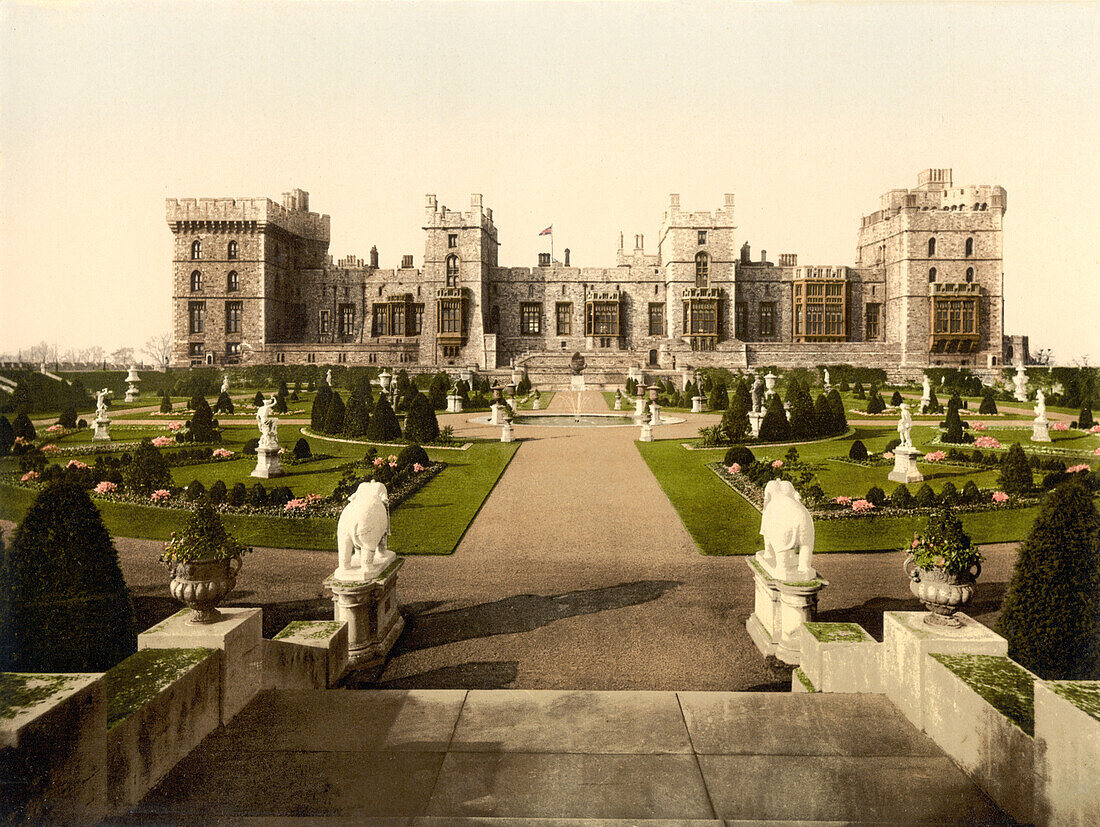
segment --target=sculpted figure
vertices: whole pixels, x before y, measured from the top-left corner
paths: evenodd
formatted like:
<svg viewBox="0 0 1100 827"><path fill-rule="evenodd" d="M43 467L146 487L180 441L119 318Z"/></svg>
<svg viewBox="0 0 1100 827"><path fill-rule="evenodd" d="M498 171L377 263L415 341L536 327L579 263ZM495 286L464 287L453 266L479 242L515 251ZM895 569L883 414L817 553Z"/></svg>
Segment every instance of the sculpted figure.
<svg viewBox="0 0 1100 827"><path fill-rule="evenodd" d="M812 517L802 502L792 483L786 480L771 480L765 487L760 533L764 536L763 562L773 566L778 578L787 579L796 574L800 578L811 579L816 577L816 571L812 566L814 539L814 527ZM796 573L793 558L796 551L798 555Z"/></svg>
<svg viewBox="0 0 1100 827"><path fill-rule="evenodd" d="M326 384L331 388L333 382L331 373L331 369L327 369L325 379Z"/></svg>
<svg viewBox="0 0 1100 827"><path fill-rule="evenodd" d="M263 447L277 447L277 433L278 419L272 415L277 400L274 394L270 400L266 400L257 410L256 415L257 424L261 435L259 444Z"/></svg>
<svg viewBox="0 0 1100 827"><path fill-rule="evenodd" d="M754 412L760 412L762 408L763 391L764 385L763 381L758 373L752 388L752 406Z"/></svg>
<svg viewBox="0 0 1100 827"><path fill-rule="evenodd" d="M113 394L108 388L104 388L97 392L96 393L96 401L97 419L107 419L107 411L106 398Z"/></svg>
<svg viewBox="0 0 1100 827"><path fill-rule="evenodd" d="M377 574L396 558L396 554L386 548L386 541L390 531L389 504L388 494L385 484L375 481L361 483L349 499L338 520L337 535L339 566L334 574L337 580L364 580Z"/></svg>
<svg viewBox="0 0 1100 827"><path fill-rule="evenodd" d="M1042 388L1037 390L1037 403L1035 407L1035 412L1038 419L1045 419L1045 413L1046 409L1045 400L1045 394Z"/></svg>
<svg viewBox="0 0 1100 827"><path fill-rule="evenodd" d="M911 414L908 407L908 403L902 402L900 406L900 413L901 417L897 429L900 440L900 447L912 448L913 446L911 439L911 430L913 422Z"/></svg>
<svg viewBox="0 0 1100 827"><path fill-rule="evenodd" d="M830 384L830 376L829 372L826 367L824 370L824 386L829 388Z"/></svg>
<svg viewBox="0 0 1100 827"><path fill-rule="evenodd" d="M223 379L220 390L221 393L227 393L229 389L229 380L227 374L223 374Z"/></svg>
<svg viewBox="0 0 1100 827"><path fill-rule="evenodd" d="M922 379L922 399L926 400L930 398L931 388L929 379L926 374Z"/></svg>

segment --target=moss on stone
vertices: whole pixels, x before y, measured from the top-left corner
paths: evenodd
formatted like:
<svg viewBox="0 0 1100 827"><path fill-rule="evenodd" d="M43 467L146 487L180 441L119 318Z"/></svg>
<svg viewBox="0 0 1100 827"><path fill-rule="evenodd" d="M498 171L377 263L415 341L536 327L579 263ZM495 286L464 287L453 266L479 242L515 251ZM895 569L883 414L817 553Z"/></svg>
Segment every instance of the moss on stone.
<svg viewBox="0 0 1100 827"><path fill-rule="evenodd" d="M858 624L848 623L804 622L804 625L813 637L820 642L872 642L870 637Z"/></svg>
<svg viewBox="0 0 1100 827"><path fill-rule="evenodd" d="M143 649L127 658L105 673L104 678L107 703L107 726L109 731L121 723L151 699L165 687L181 677L193 666L216 650L205 648L181 648L177 649Z"/></svg>
<svg viewBox="0 0 1100 827"><path fill-rule="evenodd" d="M339 621L292 621L274 637L275 641L295 637L317 640L327 638L336 633L343 623Z"/></svg>
<svg viewBox="0 0 1100 827"><path fill-rule="evenodd" d="M809 679L800 667L794 670L794 673L800 682L805 688L808 693L816 693L817 691Z"/></svg>
<svg viewBox="0 0 1100 827"><path fill-rule="evenodd" d="M1034 735L1034 676L1006 656L931 653L931 657L941 663L1002 714L1029 735Z"/></svg>
<svg viewBox="0 0 1100 827"><path fill-rule="evenodd" d="M1093 681L1049 681L1045 684L1054 692L1074 705L1095 719L1100 720L1100 683Z"/></svg>
<svg viewBox="0 0 1100 827"><path fill-rule="evenodd" d="M13 719L21 712L45 701L78 679L74 676L49 674L9 673L0 673L0 719Z"/></svg>

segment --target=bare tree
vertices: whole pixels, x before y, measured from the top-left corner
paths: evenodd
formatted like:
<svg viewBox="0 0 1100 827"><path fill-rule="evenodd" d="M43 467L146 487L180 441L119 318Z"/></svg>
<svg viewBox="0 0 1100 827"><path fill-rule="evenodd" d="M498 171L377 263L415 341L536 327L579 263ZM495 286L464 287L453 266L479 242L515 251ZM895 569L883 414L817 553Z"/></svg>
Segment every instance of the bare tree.
<svg viewBox="0 0 1100 827"><path fill-rule="evenodd" d="M51 345L44 340L29 349L27 353L27 357L30 362L37 363L46 362L50 357L51 349Z"/></svg>
<svg viewBox="0 0 1100 827"><path fill-rule="evenodd" d="M103 347L97 345L90 347L81 349L80 354L80 360L89 363L100 363L104 360L105 354Z"/></svg>
<svg viewBox="0 0 1100 827"><path fill-rule="evenodd" d="M134 354L134 349L131 347L121 347L111 354L111 359L115 364L122 365L127 365L132 362Z"/></svg>
<svg viewBox="0 0 1100 827"><path fill-rule="evenodd" d="M143 347L142 352L150 357L154 366L161 367L166 364L171 355L173 342L173 336L171 331L165 331L150 338Z"/></svg>

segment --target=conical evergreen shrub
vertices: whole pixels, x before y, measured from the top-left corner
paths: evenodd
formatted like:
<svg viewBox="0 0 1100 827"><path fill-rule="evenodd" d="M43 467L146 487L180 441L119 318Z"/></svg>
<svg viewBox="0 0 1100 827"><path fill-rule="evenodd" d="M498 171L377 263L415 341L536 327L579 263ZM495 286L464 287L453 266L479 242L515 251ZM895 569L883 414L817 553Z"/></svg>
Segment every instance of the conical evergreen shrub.
<svg viewBox="0 0 1100 827"><path fill-rule="evenodd" d="M998 630L1008 640L1008 655L1044 680L1100 680L1100 516L1090 494L1081 483L1069 482L1058 487L1047 496L1028 537L1019 551L1014 574L1004 602Z"/></svg>
<svg viewBox="0 0 1100 827"><path fill-rule="evenodd" d="M865 389L860 381L856 381L853 387L852 391L855 398L860 399L866 399Z"/></svg>
<svg viewBox="0 0 1100 827"><path fill-rule="evenodd" d="M928 407L925 412L931 414L939 413L943 411L943 408L939 401L934 389L930 388Z"/></svg>
<svg viewBox="0 0 1100 827"><path fill-rule="evenodd" d="M807 440L815 438L818 434L818 424L814 415L813 404L808 393L800 384L791 389L788 395L790 406L789 419L792 437L796 439Z"/></svg>
<svg viewBox="0 0 1100 827"><path fill-rule="evenodd" d="M311 422L310 429L315 433L323 433L326 421L327 411L329 403L332 397L332 392L327 383L322 382L316 393L311 410Z"/></svg>
<svg viewBox="0 0 1100 827"><path fill-rule="evenodd" d="M4 629L1 668L6 671L73 672L103 672L137 650L133 608L118 561L117 552L97 510L86 492L69 483L51 484L38 495L15 532L11 547L3 550L0 566L0 629Z"/></svg>
<svg viewBox="0 0 1100 827"><path fill-rule="evenodd" d="M857 439L852 444L849 451L849 458L855 461L860 462L867 461L869 456L866 447L862 441Z"/></svg>
<svg viewBox="0 0 1100 827"><path fill-rule="evenodd" d="M1087 402L1082 408L1078 420L1078 427L1083 430L1087 430L1091 428L1095 425L1095 421L1093 415L1090 405Z"/></svg>
<svg viewBox="0 0 1100 827"><path fill-rule="evenodd" d="M75 407L70 405L62 412L58 420L58 424L67 429L75 429L77 426L77 415Z"/></svg>
<svg viewBox="0 0 1100 827"><path fill-rule="evenodd" d="M752 401L751 388L746 378L741 377L735 385L731 401L732 408L732 399L740 400L743 409L747 412L752 410Z"/></svg>
<svg viewBox="0 0 1100 827"><path fill-rule="evenodd" d="M388 442L400 439L402 435L400 424L386 395L380 394L369 423L366 435L368 440L380 442Z"/></svg>
<svg viewBox="0 0 1100 827"><path fill-rule="evenodd" d="M708 401L708 406L714 411L725 411L729 406L729 402L728 393L726 385L723 381L716 381L712 387Z"/></svg>
<svg viewBox="0 0 1100 827"><path fill-rule="evenodd" d="M15 437L14 432L10 423L6 417L0 415L0 457L6 456L10 453Z"/></svg>
<svg viewBox="0 0 1100 827"><path fill-rule="evenodd" d="M750 424L748 416L748 410L739 395L735 394L729 406L723 413L720 426L724 440L731 444L736 444L745 440L750 433Z"/></svg>
<svg viewBox="0 0 1100 827"><path fill-rule="evenodd" d="M1002 462L998 482L1001 488L1005 493L1014 494L1029 493L1033 487L1033 477L1032 470L1025 453L1018 443L1013 443L1006 454Z"/></svg>
<svg viewBox="0 0 1100 827"><path fill-rule="evenodd" d="M985 415L998 415L998 410L992 389L986 389L983 393L981 403L979 409L979 413Z"/></svg>
<svg viewBox="0 0 1100 827"><path fill-rule="evenodd" d="M193 441L202 443L211 442L221 442L221 436L209 405L204 397L198 397L196 407L191 422L190 434Z"/></svg>
<svg viewBox="0 0 1100 827"><path fill-rule="evenodd" d="M873 387L869 396L866 411L869 414L878 414L885 411L886 406L884 401L879 393L878 389Z"/></svg>
<svg viewBox="0 0 1100 827"><path fill-rule="evenodd" d="M327 407L325 421L323 428L323 433L334 435L339 435L342 431L344 425L345 415L345 406L339 392L333 392L332 397Z"/></svg>
<svg viewBox="0 0 1100 827"><path fill-rule="evenodd" d="M303 436L294 444L293 453L296 459L302 460L312 457L312 451L309 443Z"/></svg>
<svg viewBox="0 0 1100 827"><path fill-rule="evenodd" d="M20 412L16 417L12 426L14 438L21 437L29 442L33 442L37 437L36 429L28 416L25 412Z"/></svg>
<svg viewBox="0 0 1100 827"><path fill-rule="evenodd" d="M152 444L150 439L144 438L136 449L130 462L121 466L124 487L132 493L147 496L157 490L170 488L172 484L172 477L166 460L159 450Z"/></svg>
<svg viewBox="0 0 1100 827"><path fill-rule="evenodd" d="M429 386L428 399L434 410L442 410L446 408L447 383L446 374L436 374L432 379ZM411 408L412 398L409 398L409 405Z"/></svg>
<svg viewBox="0 0 1100 827"><path fill-rule="evenodd" d="M777 393L768 398L765 415L760 426L759 439L764 442L774 442L790 440L791 435L791 429L782 403Z"/></svg>
<svg viewBox="0 0 1100 827"><path fill-rule="evenodd" d="M417 444L411 444L402 449L397 456L397 468L399 471L415 464L419 464L423 467L427 467L430 462L430 460L424 448Z"/></svg>
<svg viewBox="0 0 1100 827"><path fill-rule="evenodd" d="M833 414L825 394L820 393L814 403L814 417L817 427L817 432L819 436L826 436L834 434L836 431L833 419Z"/></svg>
<svg viewBox="0 0 1100 827"><path fill-rule="evenodd" d="M406 420L404 437L408 439L420 443L433 443L439 438L439 427L435 412L429 400L422 394L418 393L411 402Z"/></svg>
<svg viewBox="0 0 1100 827"><path fill-rule="evenodd" d="M166 387L161 396L160 406L159 407L160 413L168 413L172 411L172 403L170 394L168 389Z"/></svg>
<svg viewBox="0 0 1100 827"><path fill-rule="evenodd" d="M895 390L891 397L891 406L896 407L900 406L903 402L903 398L899 391Z"/></svg>
<svg viewBox="0 0 1100 827"><path fill-rule="evenodd" d="M947 411L946 418L943 424L945 429L941 439L942 442L953 444L960 444L972 442L973 438L967 431L961 419L958 408L955 404L949 404Z"/></svg>
<svg viewBox="0 0 1100 827"><path fill-rule="evenodd" d="M365 435L369 424L369 416L366 405L357 392L353 392L346 405L342 432L345 437L356 438Z"/></svg>
<svg viewBox="0 0 1100 827"><path fill-rule="evenodd" d="M253 399L253 403L257 408L263 406L266 401L262 392L258 390L255 395Z"/></svg>
<svg viewBox="0 0 1100 827"><path fill-rule="evenodd" d="M831 424L833 434L840 434L846 432L848 427L843 400L839 392L834 388L828 393L827 398L832 415Z"/></svg>
<svg viewBox="0 0 1100 827"><path fill-rule="evenodd" d="M232 415L234 412L234 405L227 391L220 392L220 394L215 406L214 410L219 413Z"/></svg>
<svg viewBox="0 0 1100 827"><path fill-rule="evenodd" d="M934 506L937 502L936 494L928 483L924 483L914 497L913 504L919 507L925 508Z"/></svg>
<svg viewBox="0 0 1100 827"><path fill-rule="evenodd" d="M913 496L905 485L899 485L891 494L889 498L889 503L892 507L906 509L911 508L913 504Z"/></svg>

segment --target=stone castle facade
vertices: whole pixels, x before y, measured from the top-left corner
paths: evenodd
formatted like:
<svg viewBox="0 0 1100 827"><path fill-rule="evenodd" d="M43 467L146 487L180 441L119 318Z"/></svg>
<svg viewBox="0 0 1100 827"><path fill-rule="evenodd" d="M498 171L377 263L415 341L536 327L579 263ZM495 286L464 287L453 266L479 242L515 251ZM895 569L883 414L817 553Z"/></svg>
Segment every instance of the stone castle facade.
<svg viewBox="0 0 1100 827"><path fill-rule="evenodd" d="M884 367L897 376L938 365L998 372L1004 361L1002 227L1007 198L1002 186L954 186L950 168L920 172L917 188L891 190L882 196L879 210L861 218L855 265L803 265L794 253L753 257L748 243L737 244L732 194L714 211L685 211L673 194L662 221L655 252L647 252L641 234L628 249L621 238L613 267L575 267L541 253L537 267L501 267L492 210L475 193L466 211L452 210L427 195L424 256L419 268L407 254L398 269L380 269L376 247L366 260L350 256L335 261L329 253L330 217L310 211L308 193L298 190L284 194L282 206L267 199L168 199L165 212L173 235L174 365L257 363L343 363L491 371L516 362L548 379L566 375L571 354L581 352L591 367L613 379L631 370L721 366L736 370L765 365L792 366L844 363Z"/></svg>

